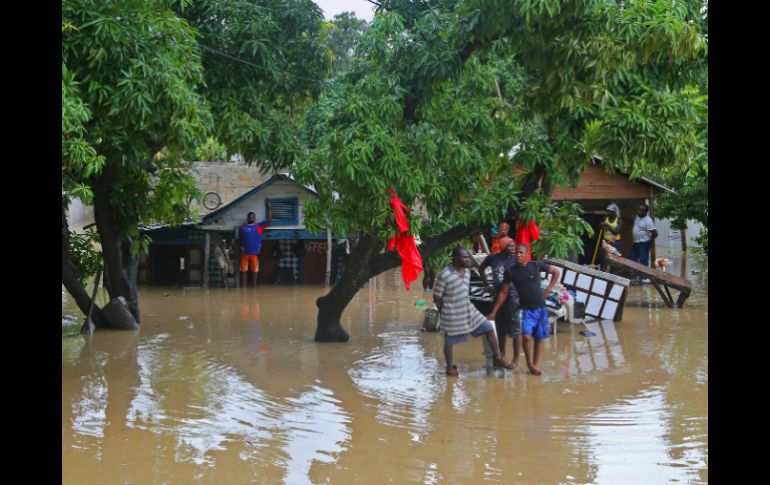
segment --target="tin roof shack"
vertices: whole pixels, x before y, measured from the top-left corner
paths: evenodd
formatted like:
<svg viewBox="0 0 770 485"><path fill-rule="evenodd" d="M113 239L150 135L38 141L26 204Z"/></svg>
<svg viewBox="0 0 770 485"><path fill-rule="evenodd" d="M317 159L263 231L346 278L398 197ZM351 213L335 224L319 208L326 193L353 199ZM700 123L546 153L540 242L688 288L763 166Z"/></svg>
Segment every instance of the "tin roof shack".
<svg viewBox="0 0 770 485"><path fill-rule="evenodd" d="M596 247L599 234L599 224L606 214L606 207L614 201L619 207L622 223L621 234L622 254L626 255L630 253L633 244L632 233L633 224L639 205L646 202L650 207L649 215L655 219L654 208L655 195L665 192L675 193L671 189L645 178L631 180L629 175L621 173L610 174L598 163L594 163L581 173L576 188L554 188L550 198L556 201L570 201L579 203L585 210L583 217L595 229L593 238L584 238L584 255L578 258L579 264L591 264ZM654 245L652 251L652 259L656 258Z"/></svg>
<svg viewBox="0 0 770 485"><path fill-rule="evenodd" d="M206 253L209 262L207 280L214 284L221 280L215 258L210 254L221 239L237 240L239 226L245 223L248 212L255 212L258 222L267 218L267 201L272 205L272 223L262 234L263 240L258 278L258 283L323 283L331 260L331 235L326 233L312 234L305 231L303 208L306 201L318 196L312 187L300 185L289 174L276 174L263 183L245 193L228 204L204 216L202 222L198 227L208 235L211 250ZM239 254L231 254L235 259L235 271L238 272ZM236 243L233 248L237 252L240 246ZM233 283L238 284L238 277Z"/></svg>

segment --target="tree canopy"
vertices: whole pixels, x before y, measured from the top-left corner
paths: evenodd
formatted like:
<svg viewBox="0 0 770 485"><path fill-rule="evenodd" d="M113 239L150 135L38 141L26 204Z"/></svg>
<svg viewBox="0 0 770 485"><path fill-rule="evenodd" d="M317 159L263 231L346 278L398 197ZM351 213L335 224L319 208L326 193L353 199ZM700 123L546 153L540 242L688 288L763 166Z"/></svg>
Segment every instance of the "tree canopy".
<svg viewBox="0 0 770 485"><path fill-rule="evenodd" d="M707 43L692 20L698 9L683 2L528 2L457 1L427 2L386 1L362 40L349 72L339 78L311 111L307 120L318 125L305 131L323 135L308 141L314 150L294 168L301 179L319 190L320 200L306 208L306 216L319 227L329 221L336 232L374 234L383 239L391 233L385 189L392 186L402 199L424 205L434 220L446 226L471 222L496 223L502 215L520 207L521 177L512 177L511 166L520 167L525 174L541 167L547 184L574 183L592 155L598 154L618 168L679 165L692 156L697 145L696 114L700 93L693 80L680 74L690 65L703 62Z"/></svg>

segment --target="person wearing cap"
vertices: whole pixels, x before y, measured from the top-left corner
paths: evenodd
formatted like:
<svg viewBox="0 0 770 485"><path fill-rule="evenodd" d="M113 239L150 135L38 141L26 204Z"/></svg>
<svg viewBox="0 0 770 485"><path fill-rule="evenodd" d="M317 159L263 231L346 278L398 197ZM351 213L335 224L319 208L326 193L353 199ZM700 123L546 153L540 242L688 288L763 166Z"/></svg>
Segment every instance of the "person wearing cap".
<svg viewBox="0 0 770 485"><path fill-rule="evenodd" d="M608 244L618 250L619 253L622 253L621 237L620 233L622 225L619 213L619 207L614 203L610 203L606 209L608 215L601 221L600 226L603 231L603 240ZM606 252L602 249L603 261L604 261L603 266L607 272L609 266L607 262Z"/></svg>
<svg viewBox="0 0 770 485"><path fill-rule="evenodd" d="M514 285L509 285L508 295L495 319L496 330L501 356L505 360L506 336L511 336L512 340L513 352L511 363L513 367L517 367L522 348L522 336L521 321L519 317L519 309L518 294ZM479 268L480 274L484 275L485 268L491 267L491 283L494 296L496 301L502 287L505 271L512 265L516 263L514 258L515 244L512 238L504 237L499 240L501 251L495 254L491 254L484 259Z"/></svg>

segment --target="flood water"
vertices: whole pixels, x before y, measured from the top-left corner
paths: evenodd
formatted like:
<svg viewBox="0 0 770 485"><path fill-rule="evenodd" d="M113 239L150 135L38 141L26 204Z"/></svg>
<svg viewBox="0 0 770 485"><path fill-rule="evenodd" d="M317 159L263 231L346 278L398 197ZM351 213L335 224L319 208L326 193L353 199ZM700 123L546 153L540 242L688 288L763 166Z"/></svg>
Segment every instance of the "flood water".
<svg viewBox="0 0 770 485"><path fill-rule="evenodd" d="M521 369L485 374L481 340L454 347L460 378L445 377L441 334L419 332L424 312L416 302L430 299L417 280L406 293L397 270L376 277L360 291L344 313L343 325L352 337L346 344L315 344L315 299L327 291L321 286L262 286L246 289L141 288L140 293L142 324L138 332L100 331L89 337L74 336L82 319L68 294L62 294L62 483L67 484L175 484L198 483L374 484L387 483L461 484L488 482L557 484L708 483L708 273L704 259L659 251L674 262L668 271L692 280L695 290L682 309L668 309L651 285L631 286L622 321L580 324L559 323L556 334L546 341L539 378ZM587 327L597 335L586 338L577 333Z"/></svg>

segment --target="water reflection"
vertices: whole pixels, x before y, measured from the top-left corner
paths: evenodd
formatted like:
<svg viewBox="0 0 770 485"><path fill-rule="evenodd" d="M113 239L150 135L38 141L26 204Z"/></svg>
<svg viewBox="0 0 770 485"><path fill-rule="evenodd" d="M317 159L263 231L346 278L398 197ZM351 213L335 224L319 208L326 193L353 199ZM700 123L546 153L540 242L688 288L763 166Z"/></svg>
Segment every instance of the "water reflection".
<svg viewBox="0 0 770 485"><path fill-rule="evenodd" d="M617 323L610 320L583 322L565 330L569 331L565 344L565 349L558 353L557 361L562 378L573 378L580 376L596 375L597 377L608 372L616 374L628 373L632 370L626 363L623 347L618 336ZM593 336L581 336L580 331L591 331ZM570 323L560 323L560 331L564 330Z"/></svg>
<svg viewBox="0 0 770 485"><path fill-rule="evenodd" d="M667 438L671 417L663 388L654 388L575 419L567 419L557 428L572 439L574 435L579 435L580 452L575 455L576 460L585 461L595 473L590 478L592 483L645 483L698 482L701 478L697 472L691 468L694 463L706 463L702 447L695 445L674 447L686 451L679 457L675 458L668 452L670 444Z"/></svg>
<svg viewBox="0 0 770 485"><path fill-rule="evenodd" d="M104 428L107 423L106 412L108 401L108 392L106 378L103 373L95 373L81 377L82 392L77 398L73 399L71 406L72 416L71 420L72 430L78 435L85 437L93 437L102 438L104 434ZM96 367L102 367L106 361L107 355L94 356ZM84 440L74 445L83 449L88 448L88 440Z"/></svg>
<svg viewBox="0 0 770 485"><path fill-rule="evenodd" d="M380 423L410 429L411 441L419 441L421 435L427 431L430 411L442 386L433 374L425 371L437 367L436 359L427 355L420 342L420 334L413 330L408 332L389 332L376 336L382 340L382 345L373 349L371 355L355 362L349 372L354 384L362 395L373 400L373 405L377 410L377 419Z"/></svg>
<svg viewBox="0 0 770 485"><path fill-rule="evenodd" d="M166 440L173 440L173 460L213 468L218 464L218 452L239 450L239 458L254 468L280 467L286 472L286 483L309 483L307 475L313 462L331 462L339 453L344 451L350 434L347 423L351 420L331 391L317 384L308 386L295 397L270 395L246 380L229 365L218 362L205 352L177 352L169 333L161 333L135 343L134 355L137 368L138 384L132 391L133 396L123 413L126 428L150 432L161 437L153 451L159 455L166 453ZM110 374L110 353L92 348L96 344L82 339L81 361L75 363L83 373L77 396L72 398L70 428L73 437L72 448L95 456L97 462L101 460L102 442L91 438L104 438L111 386L126 378L123 372Z"/></svg>
<svg viewBox="0 0 770 485"><path fill-rule="evenodd" d="M285 431L283 450L287 457L284 466L286 472L285 483L309 483L310 466L315 463L333 463L341 453L346 450L350 435L347 425L351 419L340 406L340 401L335 399L331 391L317 386L312 386L297 398L287 400L287 407L282 416L282 427Z"/></svg>

